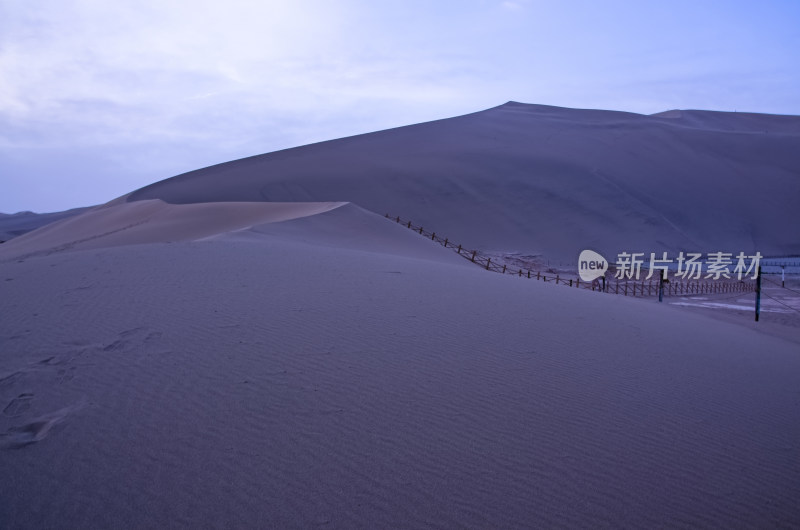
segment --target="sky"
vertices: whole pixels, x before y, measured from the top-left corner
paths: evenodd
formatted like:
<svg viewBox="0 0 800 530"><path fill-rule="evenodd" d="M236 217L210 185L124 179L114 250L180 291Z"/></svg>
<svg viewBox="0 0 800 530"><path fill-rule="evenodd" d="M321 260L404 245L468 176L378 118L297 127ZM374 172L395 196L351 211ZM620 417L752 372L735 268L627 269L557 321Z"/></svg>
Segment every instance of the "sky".
<svg viewBox="0 0 800 530"><path fill-rule="evenodd" d="M648 114L676 108L758 112L800 115L800 1L753 1L489 0L193 0L0 0L0 212L47 212L103 203L153 182L202 167L290 147L474 112L512 101L580 108L619 110Z"/></svg>

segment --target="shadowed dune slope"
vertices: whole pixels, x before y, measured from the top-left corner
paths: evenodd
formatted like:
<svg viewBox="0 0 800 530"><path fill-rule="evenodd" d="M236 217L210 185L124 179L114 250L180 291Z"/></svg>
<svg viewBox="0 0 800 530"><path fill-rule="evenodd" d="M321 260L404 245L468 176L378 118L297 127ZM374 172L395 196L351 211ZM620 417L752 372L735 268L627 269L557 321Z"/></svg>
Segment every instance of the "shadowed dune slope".
<svg viewBox="0 0 800 530"><path fill-rule="evenodd" d="M350 203L332 209L315 215L308 215L279 222L262 223L243 230L224 232L206 239L235 242L252 243L261 243L266 239L324 247L382 254L391 256L436 261L459 266L474 268L473 264L449 250L445 250L440 244L422 237L395 223L387 222L384 218Z"/></svg>
<svg viewBox="0 0 800 530"><path fill-rule="evenodd" d="M322 213L340 207L345 203L229 203L223 202L180 205L171 205L159 200L149 200L134 203L116 202L94 208L80 215L47 225L13 240L0 247L0 259L13 257L46 254L62 251L100 248L149 243L162 243L197 240L232 231L245 229L254 225L276 222Z"/></svg>
<svg viewBox="0 0 800 530"><path fill-rule="evenodd" d="M0 241L4 242L56 221L78 215L88 210L90 208L77 208L66 211L49 213L20 212L13 214L6 214L0 213Z"/></svg>
<svg viewBox="0 0 800 530"><path fill-rule="evenodd" d="M482 112L299 147L221 164L167 179L133 192L126 200L160 199L170 203L229 201L348 201L379 214L401 215L466 245L491 250L528 251L571 260L585 247L611 254L621 251L756 251L771 255L800 254L800 235L792 219L800 200L800 117L702 111L671 111L651 116L609 111L569 109L511 102Z"/></svg>
<svg viewBox="0 0 800 530"><path fill-rule="evenodd" d="M260 243L266 240L279 240L332 248L348 249L448 263L453 265L474 267L467 261L439 245L356 205L347 203L305 203L229 202L171 205L159 200L149 200L130 203L119 203L95 208L81 215L54 223L8 242L0 247L0 261L47 255L63 252L135 245L210 240L234 241L244 243Z"/></svg>

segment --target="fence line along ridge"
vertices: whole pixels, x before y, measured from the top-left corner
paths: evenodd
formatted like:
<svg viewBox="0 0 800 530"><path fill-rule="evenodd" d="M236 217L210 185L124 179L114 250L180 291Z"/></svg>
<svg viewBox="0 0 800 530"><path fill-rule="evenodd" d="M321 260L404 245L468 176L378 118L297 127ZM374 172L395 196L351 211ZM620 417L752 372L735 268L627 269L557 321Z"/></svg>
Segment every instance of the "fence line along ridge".
<svg viewBox="0 0 800 530"><path fill-rule="evenodd" d="M462 257L488 271L516 276L578 288L626 296L658 296L659 288L658 280L620 280L615 277L599 279L592 282L581 281L579 277L561 277L561 273L523 268L509 267L476 250L457 245L448 239L437 236L436 232L427 231L421 226L414 225L411 221L385 214L385 218L392 220L405 227L454 251ZM687 296L707 294L742 293L755 292L757 282L751 281L704 281L699 280L671 280L665 282L663 296Z"/></svg>

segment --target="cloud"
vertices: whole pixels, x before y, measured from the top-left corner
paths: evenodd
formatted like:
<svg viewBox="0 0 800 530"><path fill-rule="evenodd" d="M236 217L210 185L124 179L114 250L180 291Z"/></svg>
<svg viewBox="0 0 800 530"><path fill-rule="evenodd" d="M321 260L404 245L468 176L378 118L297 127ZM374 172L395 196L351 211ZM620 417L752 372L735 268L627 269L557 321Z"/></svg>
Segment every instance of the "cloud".
<svg viewBox="0 0 800 530"><path fill-rule="evenodd" d="M440 59L419 54L369 52L357 48L344 28L348 20L347 6L331 9L331 2L250 2L234 0L224 3L201 0L191 3L169 1L125 3L82 0L69 2L35 2L13 13L15 31L3 37L0 60L0 121L23 128L35 126L69 134L70 142L88 144L130 141L142 135L155 138L186 133L190 139L200 133L179 128L188 117L221 108L253 117L273 112L305 114L315 104L343 108L365 98L393 101L444 103L458 98L458 76L442 83L442 78L459 66L459 59L451 56ZM2 141L8 144L26 140L6 134ZM235 120L221 117L220 126Z"/></svg>
<svg viewBox="0 0 800 530"><path fill-rule="evenodd" d="M504 1L501 5L503 8L508 10L515 11L522 9L523 6L518 2L508 1Z"/></svg>

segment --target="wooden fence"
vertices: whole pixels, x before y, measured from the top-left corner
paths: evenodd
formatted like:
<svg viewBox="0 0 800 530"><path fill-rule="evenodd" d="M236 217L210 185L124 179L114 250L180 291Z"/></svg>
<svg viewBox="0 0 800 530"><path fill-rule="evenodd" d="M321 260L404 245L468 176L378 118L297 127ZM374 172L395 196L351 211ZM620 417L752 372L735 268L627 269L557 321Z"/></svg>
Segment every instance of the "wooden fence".
<svg viewBox="0 0 800 530"><path fill-rule="evenodd" d="M386 218L394 221L419 234L455 251L464 258L489 271L548 282L571 287L627 296L659 296L659 279L633 280L618 279L614 276L598 279L592 282L581 281L579 277L563 277L557 272L510 267L476 250L464 247L423 228L397 216L386 214ZM689 296L709 294L740 293L755 292L756 282L752 280L679 280L671 279L664 283L663 296Z"/></svg>

